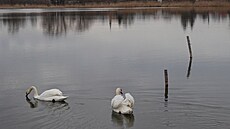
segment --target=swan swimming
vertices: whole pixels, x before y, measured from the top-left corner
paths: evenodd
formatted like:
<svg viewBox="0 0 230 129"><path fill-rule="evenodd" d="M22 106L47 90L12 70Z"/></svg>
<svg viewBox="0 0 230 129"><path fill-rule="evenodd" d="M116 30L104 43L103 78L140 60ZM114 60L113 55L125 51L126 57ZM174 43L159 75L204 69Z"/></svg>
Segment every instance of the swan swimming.
<svg viewBox="0 0 230 129"><path fill-rule="evenodd" d="M115 94L116 92L116 94L112 100L111 101L111 105L114 112L121 114L132 114L133 112L134 102L135 102L133 97L130 93L126 93L125 95L125 99L122 95L123 95L122 89L121 88L117 88Z"/></svg>
<svg viewBox="0 0 230 129"><path fill-rule="evenodd" d="M31 87L27 89L26 93L26 97L28 97L29 93L30 94L33 89L34 91L34 96L33 94L34 99L42 100L43 101L50 101L54 102L59 101L63 101L69 97L67 96L63 96L62 92L58 89L53 89L47 90L42 93L39 95L38 96L38 91L36 87L35 86L31 86Z"/></svg>

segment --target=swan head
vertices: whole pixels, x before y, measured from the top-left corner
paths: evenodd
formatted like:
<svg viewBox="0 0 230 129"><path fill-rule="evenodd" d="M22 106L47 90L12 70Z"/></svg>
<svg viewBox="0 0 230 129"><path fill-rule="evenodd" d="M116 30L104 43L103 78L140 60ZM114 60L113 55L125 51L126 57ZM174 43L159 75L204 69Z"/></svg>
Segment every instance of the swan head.
<svg viewBox="0 0 230 129"><path fill-rule="evenodd" d="M28 96L31 92L34 88L35 90L35 86L33 86L29 87L26 91L26 97L28 97Z"/></svg>
<svg viewBox="0 0 230 129"><path fill-rule="evenodd" d="M117 88L116 91L116 95L123 95L123 93L121 88Z"/></svg>

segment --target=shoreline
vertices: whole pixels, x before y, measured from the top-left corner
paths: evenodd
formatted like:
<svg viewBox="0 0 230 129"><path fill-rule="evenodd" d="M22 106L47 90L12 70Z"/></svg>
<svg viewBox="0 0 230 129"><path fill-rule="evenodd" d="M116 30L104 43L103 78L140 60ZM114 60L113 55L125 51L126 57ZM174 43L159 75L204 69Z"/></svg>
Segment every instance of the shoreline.
<svg viewBox="0 0 230 129"><path fill-rule="evenodd" d="M0 9L21 9L40 8L80 8L128 8L145 7L221 7L230 8L230 2L226 2L210 1L200 1L192 3L192 2L153 2L155 1L149 2L143 2L132 1L128 2L124 2L108 3L88 3L84 4L66 5L26 5L0 5Z"/></svg>

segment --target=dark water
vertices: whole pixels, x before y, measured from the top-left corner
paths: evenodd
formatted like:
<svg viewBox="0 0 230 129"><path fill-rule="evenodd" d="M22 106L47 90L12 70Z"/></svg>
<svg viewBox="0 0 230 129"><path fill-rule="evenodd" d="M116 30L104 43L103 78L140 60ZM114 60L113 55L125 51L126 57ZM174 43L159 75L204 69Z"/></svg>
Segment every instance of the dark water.
<svg viewBox="0 0 230 129"><path fill-rule="evenodd" d="M158 129L226 129L230 127L230 55L230 10L224 9L180 9L176 8L166 9L142 9L137 9L44 9L26 9L0 10L0 128L9 129L19 128L24 129L109 129L113 128ZM109 100L114 96L115 87L122 87L125 92L131 92L136 101L133 116L125 116L112 113ZM52 88L58 88L70 97L63 103L51 103L25 99L25 90L32 85L37 86L40 92ZM164 69L168 69L169 75L169 98L167 102L164 101ZM193 54L192 60L190 61L186 39L186 35L190 36Z"/></svg>

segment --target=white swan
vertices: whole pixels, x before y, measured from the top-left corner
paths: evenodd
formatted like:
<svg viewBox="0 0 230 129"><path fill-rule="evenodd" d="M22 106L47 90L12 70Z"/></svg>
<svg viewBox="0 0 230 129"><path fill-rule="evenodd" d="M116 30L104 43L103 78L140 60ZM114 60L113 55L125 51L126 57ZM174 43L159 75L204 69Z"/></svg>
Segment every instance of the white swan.
<svg viewBox="0 0 230 129"><path fill-rule="evenodd" d="M118 113L121 114L131 114L133 113L134 101L135 103L134 99L130 93L126 93L125 95L125 99L122 95L123 95L122 90L121 88L117 88L115 94L116 92L116 94L112 100L111 99L111 104L113 111Z"/></svg>
<svg viewBox="0 0 230 129"><path fill-rule="evenodd" d="M28 95L32 92L30 91L34 90L34 96L32 96L36 99L44 101L53 101L51 102L59 101L63 101L69 97L67 96L63 96L62 92L58 89L53 89L47 90L42 93L39 95L38 96L38 91L36 87L35 86L31 86L31 87L27 89L26 93L26 97L28 97Z"/></svg>

